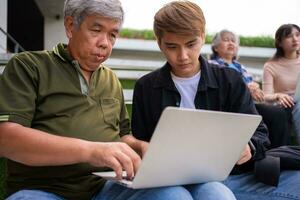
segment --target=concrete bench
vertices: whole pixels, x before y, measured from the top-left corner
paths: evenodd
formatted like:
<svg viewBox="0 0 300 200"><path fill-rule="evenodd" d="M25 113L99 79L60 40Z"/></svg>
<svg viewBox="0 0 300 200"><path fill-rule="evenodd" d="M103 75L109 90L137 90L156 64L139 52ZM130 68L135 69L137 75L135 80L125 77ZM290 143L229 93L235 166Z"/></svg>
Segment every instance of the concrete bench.
<svg viewBox="0 0 300 200"><path fill-rule="evenodd" d="M116 74L119 79L122 80L137 80L141 77L150 72L152 71L143 71L137 70L139 71L127 70L113 70Z"/></svg>
<svg viewBox="0 0 300 200"><path fill-rule="evenodd" d="M118 58L109 58L104 64L112 69L120 79L127 80L136 80L146 74L163 66L164 62L163 61L145 60L126 59ZM248 72L252 75L255 81L260 82L262 81L262 77L263 71L262 69L252 68L247 68ZM3 63L2 62L3 65L0 65L0 73L1 75L5 67Z"/></svg>
<svg viewBox="0 0 300 200"><path fill-rule="evenodd" d="M107 60L104 64L112 69L120 79L127 80L136 80L140 78L142 76L146 74L163 66L165 62L160 61L146 60L120 59L122 58L112 58ZM249 73L253 76L254 81L261 83L262 81L262 77L263 71L262 69L252 68L248 67L247 69Z"/></svg>
<svg viewBox="0 0 300 200"><path fill-rule="evenodd" d="M133 94L133 89L124 89L123 92L124 96L125 104L132 104Z"/></svg>
<svg viewBox="0 0 300 200"><path fill-rule="evenodd" d="M164 65L165 62L163 61L150 60L146 60L140 59L141 60L136 59L120 58L109 58L108 60L103 63L107 66L109 66L113 69L133 70L151 71L159 68Z"/></svg>

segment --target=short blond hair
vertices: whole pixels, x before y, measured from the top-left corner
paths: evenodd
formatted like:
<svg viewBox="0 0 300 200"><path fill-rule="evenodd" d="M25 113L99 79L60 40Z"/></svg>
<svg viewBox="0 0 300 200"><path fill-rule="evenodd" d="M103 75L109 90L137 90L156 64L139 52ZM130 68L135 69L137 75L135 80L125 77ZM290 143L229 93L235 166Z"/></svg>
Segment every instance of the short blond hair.
<svg viewBox="0 0 300 200"><path fill-rule="evenodd" d="M205 18L201 8L196 4L189 1L174 1L165 5L155 14L153 27L155 35L159 43L163 36L164 32L169 32L178 34L183 35L197 35L205 33Z"/></svg>

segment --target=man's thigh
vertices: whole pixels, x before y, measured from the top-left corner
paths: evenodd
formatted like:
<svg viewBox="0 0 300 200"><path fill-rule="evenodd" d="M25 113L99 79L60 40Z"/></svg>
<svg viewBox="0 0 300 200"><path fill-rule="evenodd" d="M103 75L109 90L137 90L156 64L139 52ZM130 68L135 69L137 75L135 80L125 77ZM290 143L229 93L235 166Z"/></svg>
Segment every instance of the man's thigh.
<svg viewBox="0 0 300 200"><path fill-rule="evenodd" d="M232 190L235 195L237 199L246 200L256 199L273 200L273 199L280 200L300 200L300 171L283 171L280 176L279 185L276 187L267 185L257 181L252 173L247 173L239 175L232 175L227 178L223 183Z"/></svg>
<svg viewBox="0 0 300 200"><path fill-rule="evenodd" d="M212 199L213 200L217 199L230 200L235 200L233 193L223 184L219 182L213 182L202 184L197 184L182 186L175 186L155 188L143 189L137 189L137 190L126 188L122 186L108 181L100 193L96 195L96 197L92 200L109 200L116 199L121 200L125 199L136 200L154 200L152 199L159 200L183 200L181 199L187 200L191 199L196 200L200 200L204 199L208 200Z"/></svg>
<svg viewBox="0 0 300 200"><path fill-rule="evenodd" d="M8 197L6 200L64 200L64 199L54 194L38 190L21 190L17 192Z"/></svg>
<svg viewBox="0 0 300 200"><path fill-rule="evenodd" d="M188 190L183 187L179 186L169 187L151 188L147 189L131 189L117 184L110 181L107 181L103 189L91 200L111 200L115 199L122 200L128 199L133 200L178 200L186 199L184 200L193 200L192 196L191 195Z"/></svg>
<svg viewBox="0 0 300 200"><path fill-rule="evenodd" d="M220 182L210 182L201 184L196 184L188 185L184 186L191 194L194 200L214 200L218 199L223 200L236 200L235 196L234 195L230 189L222 183Z"/></svg>

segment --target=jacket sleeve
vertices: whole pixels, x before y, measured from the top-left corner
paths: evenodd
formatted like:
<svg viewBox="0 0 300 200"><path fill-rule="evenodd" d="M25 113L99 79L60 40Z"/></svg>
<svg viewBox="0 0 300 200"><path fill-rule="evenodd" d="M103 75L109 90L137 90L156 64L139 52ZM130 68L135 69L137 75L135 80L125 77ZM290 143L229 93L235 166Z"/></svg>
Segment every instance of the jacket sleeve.
<svg viewBox="0 0 300 200"><path fill-rule="evenodd" d="M148 130L147 126L146 117L145 111L146 107L144 100L143 87L139 80L136 84L137 85L135 85L133 97L132 114L132 124L131 122L132 129L132 135L138 139L146 141L150 141L151 135L147 130Z"/></svg>
<svg viewBox="0 0 300 200"><path fill-rule="evenodd" d="M235 76L235 77L231 83L230 95L231 101L231 106L230 110L234 112L252 114L258 114L251 96L250 92L240 76L236 75ZM257 160L261 159L265 157L265 152L268 148L270 146L270 142L268 136L268 131L266 125L261 121L255 132L252 137L251 140L256 149L256 153L255 154L252 158L251 160Z"/></svg>

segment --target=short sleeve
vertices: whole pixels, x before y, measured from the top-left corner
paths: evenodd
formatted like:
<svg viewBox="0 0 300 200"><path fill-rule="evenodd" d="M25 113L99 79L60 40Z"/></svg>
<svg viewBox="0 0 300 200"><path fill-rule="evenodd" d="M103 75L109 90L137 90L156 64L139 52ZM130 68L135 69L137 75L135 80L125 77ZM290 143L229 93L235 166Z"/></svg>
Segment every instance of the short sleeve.
<svg viewBox="0 0 300 200"><path fill-rule="evenodd" d="M15 56L9 61L2 74L0 78L0 122L8 121L18 123L28 127L30 127L35 111L36 104L37 78L35 71L34 64L29 64L32 62L26 62L27 55L24 53Z"/></svg>

